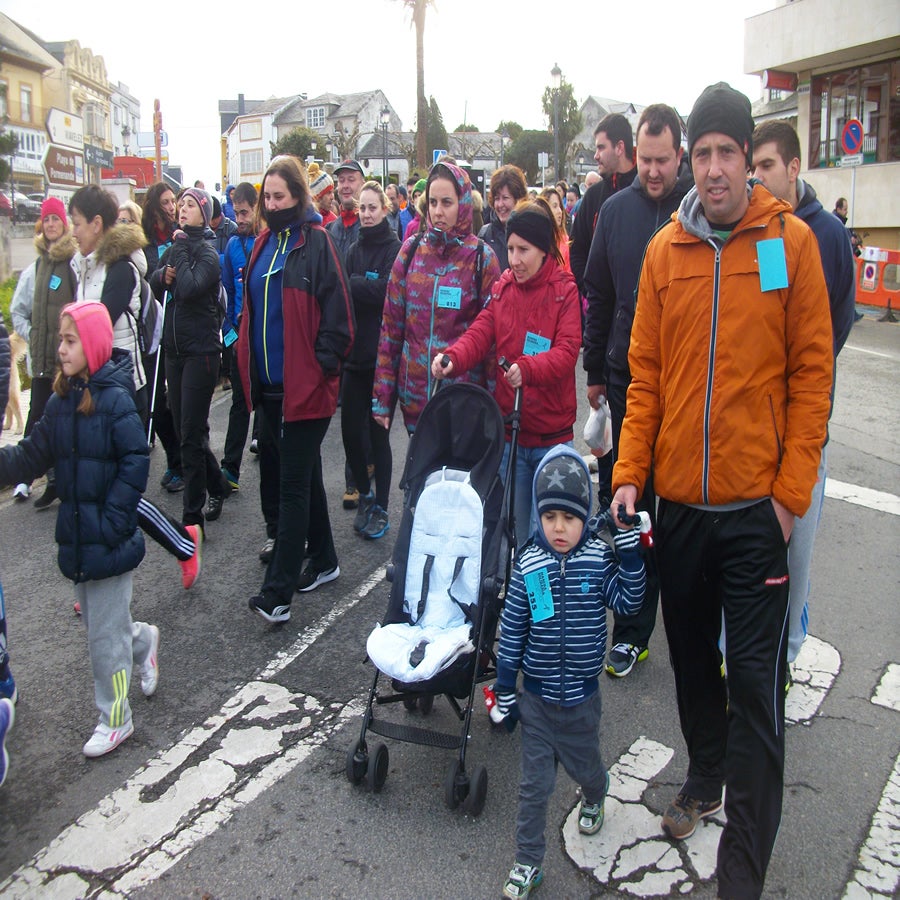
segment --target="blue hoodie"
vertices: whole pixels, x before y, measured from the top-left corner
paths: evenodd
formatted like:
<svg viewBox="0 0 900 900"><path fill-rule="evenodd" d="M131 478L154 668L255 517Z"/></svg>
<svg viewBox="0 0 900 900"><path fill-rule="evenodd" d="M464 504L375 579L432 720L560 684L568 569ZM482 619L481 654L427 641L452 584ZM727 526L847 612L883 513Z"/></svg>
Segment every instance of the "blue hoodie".
<svg viewBox="0 0 900 900"><path fill-rule="evenodd" d="M571 707L581 703L598 690L598 678L606 653L606 606L610 607L619 615L635 615L639 610L644 597L645 573L643 560L638 550L623 552L619 560L610 546L591 534L585 521L579 543L565 555L552 550L540 525L517 557L501 619L501 633L497 665L496 690L514 691L518 670L523 669L523 687L550 703ZM553 614L539 622L533 622L526 581L532 584L543 569L553 604ZM537 508L536 484L543 467L560 456L570 456L587 470L585 463L573 449L560 444L547 453L535 473L532 489L533 508Z"/></svg>

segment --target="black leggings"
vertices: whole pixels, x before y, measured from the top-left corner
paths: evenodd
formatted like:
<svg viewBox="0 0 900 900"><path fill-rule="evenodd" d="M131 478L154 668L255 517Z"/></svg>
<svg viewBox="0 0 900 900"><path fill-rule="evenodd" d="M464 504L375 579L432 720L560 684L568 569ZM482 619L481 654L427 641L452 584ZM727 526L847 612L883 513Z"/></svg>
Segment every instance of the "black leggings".
<svg viewBox="0 0 900 900"><path fill-rule="evenodd" d="M367 494L371 488L367 468L365 432L368 431L375 471L376 503L387 511L392 473L392 456L389 431L376 423L372 416L372 398L374 378L374 369L361 370L344 370L341 413L341 430L347 463L352 473L354 481L361 494Z"/></svg>

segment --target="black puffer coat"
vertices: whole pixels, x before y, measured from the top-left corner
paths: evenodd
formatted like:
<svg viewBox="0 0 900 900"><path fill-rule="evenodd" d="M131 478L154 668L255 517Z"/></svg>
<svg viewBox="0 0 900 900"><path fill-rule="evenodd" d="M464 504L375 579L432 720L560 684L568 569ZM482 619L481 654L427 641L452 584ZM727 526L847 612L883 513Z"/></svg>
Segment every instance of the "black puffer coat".
<svg viewBox="0 0 900 900"><path fill-rule="evenodd" d="M376 364L385 297L392 266L401 246L398 236L392 229L389 221L386 217L381 223L370 228L361 227L357 241L350 247L346 259L346 267L349 280L356 321L356 334L350 355L345 363L345 368L352 370L374 369Z"/></svg>
<svg viewBox="0 0 900 900"><path fill-rule="evenodd" d="M212 242L215 233L202 227L185 226L177 235L183 232L185 236L177 238L163 255L157 269L152 272L149 281L156 297L162 301L167 289L171 293L166 307L163 335L163 346L167 354L182 356L212 355L221 351L221 326L224 310L219 301L221 270L219 256ZM165 284L165 266L172 266L176 269L175 279L170 287Z"/></svg>
<svg viewBox="0 0 900 900"><path fill-rule="evenodd" d="M84 382L74 380L66 397L53 394L30 436L0 451L0 485L31 481L55 466L56 486L61 500L55 535L59 547L58 560L62 573L76 583L107 578L133 570L141 562L145 551L143 535L137 526L137 503L147 484L149 459L146 435L134 405L131 358L126 351L114 348L112 358L88 380L95 412L89 417L75 411L83 396Z"/></svg>

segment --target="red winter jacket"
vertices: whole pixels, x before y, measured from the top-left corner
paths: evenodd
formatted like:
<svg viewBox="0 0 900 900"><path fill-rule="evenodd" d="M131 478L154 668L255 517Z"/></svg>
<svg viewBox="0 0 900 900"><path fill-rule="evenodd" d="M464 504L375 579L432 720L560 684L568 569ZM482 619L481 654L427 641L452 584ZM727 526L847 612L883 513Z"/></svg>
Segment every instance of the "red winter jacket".
<svg viewBox="0 0 900 900"><path fill-rule="evenodd" d="M505 357L510 364L517 363L523 375L523 405L519 441L523 447L550 446L573 439L573 427L577 414L575 369L581 342L581 319L579 295L574 278L548 254L540 270L524 284L517 282L511 269L506 270L495 284L490 301L461 338L446 351L454 365L454 376L461 374L489 356L492 347L496 347L496 358ZM496 372L495 397L505 417L513 410L514 392L499 368ZM533 335L526 348L526 338L529 333ZM548 340L548 350L541 349ZM531 349L539 352L525 354Z"/></svg>

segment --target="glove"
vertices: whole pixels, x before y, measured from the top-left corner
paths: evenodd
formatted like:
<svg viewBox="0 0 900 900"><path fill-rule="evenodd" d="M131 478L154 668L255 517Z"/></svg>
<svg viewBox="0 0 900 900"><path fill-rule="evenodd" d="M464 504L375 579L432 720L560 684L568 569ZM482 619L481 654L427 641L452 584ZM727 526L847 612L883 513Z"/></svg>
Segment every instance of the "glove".
<svg viewBox="0 0 900 900"><path fill-rule="evenodd" d="M174 231L173 236L173 241L184 240L188 240L188 235L183 230L179 229Z"/></svg>
<svg viewBox="0 0 900 900"><path fill-rule="evenodd" d="M508 731L512 732L515 728L520 716L515 690L498 688L495 684L494 689L497 702L497 710L504 716L503 721Z"/></svg>
<svg viewBox="0 0 900 900"><path fill-rule="evenodd" d="M638 550L640 543L640 530L636 527L624 530L616 530L613 540L616 551L620 554L624 552L633 552Z"/></svg>

